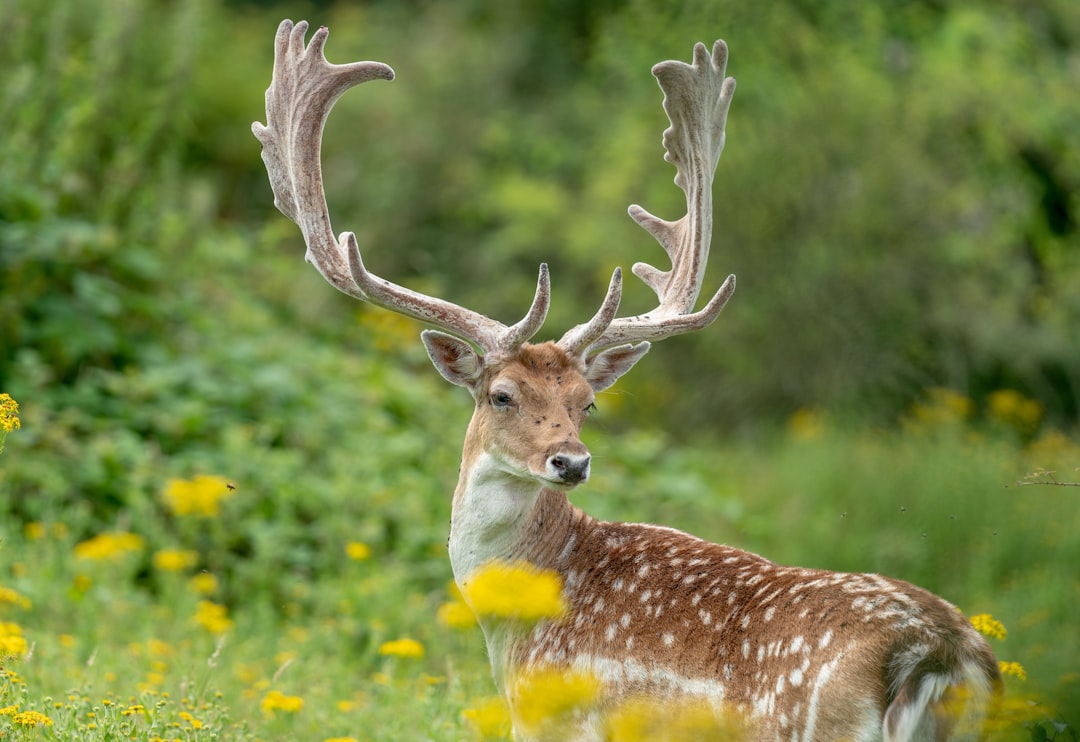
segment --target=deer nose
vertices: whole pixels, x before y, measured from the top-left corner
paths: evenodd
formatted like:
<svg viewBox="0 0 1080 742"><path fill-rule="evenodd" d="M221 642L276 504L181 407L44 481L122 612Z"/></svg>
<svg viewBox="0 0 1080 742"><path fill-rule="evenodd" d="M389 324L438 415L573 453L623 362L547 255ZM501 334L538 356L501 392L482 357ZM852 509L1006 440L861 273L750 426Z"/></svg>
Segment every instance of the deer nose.
<svg viewBox="0 0 1080 742"><path fill-rule="evenodd" d="M547 461L548 474L554 479L569 484L578 484L587 480L589 474L590 454L576 454L561 452L549 457Z"/></svg>

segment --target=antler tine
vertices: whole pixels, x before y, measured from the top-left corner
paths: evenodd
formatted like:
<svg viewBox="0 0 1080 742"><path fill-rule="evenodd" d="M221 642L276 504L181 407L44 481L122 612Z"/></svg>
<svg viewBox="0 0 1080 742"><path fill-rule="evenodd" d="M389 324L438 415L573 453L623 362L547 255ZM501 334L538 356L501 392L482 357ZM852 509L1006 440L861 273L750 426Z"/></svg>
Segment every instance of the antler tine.
<svg viewBox="0 0 1080 742"><path fill-rule="evenodd" d="M673 222L660 219L636 204L629 208L629 215L659 242L671 260L671 269L664 271L641 261L633 266L633 272L654 291L660 303L654 310L637 316L616 318L589 344L585 352L646 340L657 340L705 327L715 319L734 291L735 277L730 275L709 302L700 311L694 312L707 264L712 228L712 190L713 176L724 145L726 119L735 88L735 78L725 77L728 46L721 40L717 40L710 55L702 43L695 45L692 64L667 60L654 66L652 71L665 95L663 105L671 124L664 132L665 159L677 167L675 182L686 194L687 215ZM579 342L585 326L577 326L560 339L560 345Z"/></svg>
<svg viewBox="0 0 1080 742"><path fill-rule="evenodd" d="M594 343L601 337L611 324L616 314L621 301L622 279L622 273L620 268L616 268L609 283L609 287L604 300L596 314L588 323L577 326L565 334L558 344L571 356L583 357Z"/></svg>
<svg viewBox="0 0 1080 742"><path fill-rule="evenodd" d="M321 167L321 141L326 120L337 99L350 88L373 79L393 80L395 72L387 65L377 62L356 62L342 65L330 64L323 53L329 29L320 27L305 46L308 23L284 20L277 30L273 78L266 92L267 124L253 123L252 130L263 146L262 155L275 197L275 206L301 228L307 247L306 257L331 285L350 296L436 326L478 345L485 353L501 353L528 340L543 323L551 297L547 268L543 265L531 308L523 320L511 327L473 311L438 298L417 293L372 274L364 266L354 233L344 232L335 240L325 199Z"/></svg>

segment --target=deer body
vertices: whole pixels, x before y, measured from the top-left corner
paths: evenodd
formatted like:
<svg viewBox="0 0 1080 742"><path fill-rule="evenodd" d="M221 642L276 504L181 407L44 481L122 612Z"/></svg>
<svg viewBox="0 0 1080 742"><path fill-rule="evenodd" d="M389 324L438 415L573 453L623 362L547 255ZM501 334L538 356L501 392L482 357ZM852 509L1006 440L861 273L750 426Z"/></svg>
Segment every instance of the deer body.
<svg viewBox="0 0 1080 742"><path fill-rule="evenodd" d="M626 699L703 699L721 710L736 708L754 722L752 740L929 739L958 720L945 718L935 727L934 707L948 705L947 688L966 684L977 697L988 698L997 682L997 664L985 642L953 605L914 585L872 574L847 574L777 565L755 554L700 539L680 531L660 526L596 521L570 503L565 491L578 482L562 483L541 476L522 475L522 466L500 464L539 449L548 457L585 451L578 436L592 392L582 370L551 345L523 347L513 366L498 368L480 396L467 435L459 482L454 497L449 549L455 577L467 596L470 576L489 561L524 561L561 576L568 614L530 628L482 618L495 678L512 703L511 677L553 667L589 672L611 690L605 702L615 705ZM532 393L496 409L490 397L509 374ZM489 415L506 417L500 424L521 429L491 437ZM600 730L585 727L580 739L603 739ZM507 440L521 445L520 453L503 449Z"/></svg>
<svg viewBox="0 0 1080 742"><path fill-rule="evenodd" d="M687 214L677 221L664 221L633 205L629 215L658 240L672 262L669 271L638 262L633 272L655 292L660 305L647 314L616 318L622 286L617 268L597 315L552 343L528 343L544 321L551 293L546 266L541 266L533 303L523 319L510 327L468 309L400 287L367 271L352 232L334 238L323 194L320 154L322 128L336 98L358 82L394 78L391 68L373 61L332 66L324 57L325 27L305 45L306 23L282 22L277 35L273 81L266 94L267 124L254 124L279 209L302 228L310 259L333 286L350 295L447 330L425 330L421 337L440 375L471 393L476 406L466 434L459 479L453 497L449 552L455 578L465 593L480 568L492 562L524 562L560 576L567 613L534 626L480 617L495 677L517 718L523 710L513 679L546 668L586 673L603 683L601 701L556 738L515 723L517 739L605 740L604 712L632 699L703 702L722 715L734 710L750 723L749 740L943 740L972 729L1001 685L997 664L987 644L955 608L931 593L901 581L868 574L845 574L777 565L759 556L660 526L596 521L569 503L566 492L588 480L591 460L579 434L597 393L609 387L649 351L651 341L705 327L715 319L735 288L733 275L703 308L694 312L704 274L712 226L711 180L724 143L724 126L736 83L725 75L727 48L718 40L710 53L699 43L692 64L664 62L654 67L671 125L664 133L665 158L677 167L676 183L686 194Z"/></svg>

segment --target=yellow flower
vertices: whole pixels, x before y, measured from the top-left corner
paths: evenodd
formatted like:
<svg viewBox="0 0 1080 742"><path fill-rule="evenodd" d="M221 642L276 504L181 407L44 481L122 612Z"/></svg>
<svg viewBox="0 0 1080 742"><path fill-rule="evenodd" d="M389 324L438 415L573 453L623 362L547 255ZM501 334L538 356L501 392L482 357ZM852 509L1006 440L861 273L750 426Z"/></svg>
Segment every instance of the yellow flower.
<svg viewBox="0 0 1080 742"><path fill-rule="evenodd" d="M462 600L458 600L443 603L437 610L437 618L439 622L449 627L457 629L469 629L477 626L476 616L468 606Z"/></svg>
<svg viewBox="0 0 1080 742"><path fill-rule="evenodd" d="M49 717L39 712L30 710L13 714L11 718L13 722L17 725L25 727L48 726L52 726L53 722Z"/></svg>
<svg viewBox="0 0 1080 742"><path fill-rule="evenodd" d="M355 541L347 544L345 548L346 553L349 558L355 561L362 561L371 557L371 547L364 543Z"/></svg>
<svg viewBox="0 0 1080 742"><path fill-rule="evenodd" d="M974 409L974 404L971 399L953 390L941 387L926 389L925 400L913 405L908 423L913 424L916 429L931 430L956 426L970 418Z"/></svg>
<svg viewBox="0 0 1080 742"><path fill-rule="evenodd" d="M1027 680L1026 671L1019 662L1013 662L1001 661L998 663L1001 674L1005 676L1013 676L1023 681Z"/></svg>
<svg viewBox="0 0 1080 742"><path fill-rule="evenodd" d="M356 738L350 737L336 737L332 738L328 738L323 742L357 742Z"/></svg>
<svg viewBox="0 0 1080 742"><path fill-rule="evenodd" d="M600 681L591 674L567 670L542 669L519 674L513 678L510 687L512 713L516 722L526 733L541 736L549 736L571 720L574 716L585 712L599 700L602 688Z"/></svg>
<svg viewBox="0 0 1080 742"><path fill-rule="evenodd" d="M811 441L820 439L825 432L825 420L823 415L820 411L803 407L795 411L788 419L786 425L788 434L794 439L800 441Z"/></svg>
<svg viewBox="0 0 1080 742"><path fill-rule="evenodd" d="M996 390L988 396L987 400L989 417L995 421L1013 427L1018 433L1030 433L1037 428L1043 413L1042 405L1038 401L1026 397L1017 391L1010 389Z"/></svg>
<svg viewBox="0 0 1080 742"><path fill-rule="evenodd" d="M394 656L405 658L416 659L422 658L424 654L424 649L422 644L415 640L410 638L402 638L397 640L385 642L379 647L379 655Z"/></svg>
<svg viewBox="0 0 1080 742"><path fill-rule="evenodd" d="M218 587L218 579L212 574L207 572L203 572L194 576L189 580L188 584L192 591L201 595L209 595L214 593Z"/></svg>
<svg viewBox="0 0 1080 742"><path fill-rule="evenodd" d="M223 634L233 627L233 621L227 617L227 608L223 605L204 600L199 602L194 619L197 624L209 632L215 634Z"/></svg>
<svg viewBox="0 0 1080 742"><path fill-rule="evenodd" d="M649 742L655 740L674 742L689 742L703 739L736 740L748 739L745 719L734 710L725 709L719 712L706 701L699 699L675 699L663 702L650 699L636 698L622 703L605 716L607 734L605 738L611 742Z"/></svg>
<svg viewBox="0 0 1080 742"><path fill-rule="evenodd" d="M470 724L481 739L502 739L509 738L511 731L511 719L508 706L502 698L493 697L480 700L474 707L465 709L462 714Z"/></svg>
<svg viewBox="0 0 1080 742"><path fill-rule="evenodd" d="M150 638L146 643L148 651L152 657L163 657L170 658L176 656L177 650L173 645L168 642L154 638Z"/></svg>
<svg viewBox="0 0 1080 742"><path fill-rule="evenodd" d="M186 516L215 517L219 515L221 502L229 497L234 489L225 478L218 476L200 475L191 480L173 479L168 480L161 499L173 515Z"/></svg>
<svg viewBox="0 0 1080 742"><path fill-rule="evenodd" d="M6 393L0 393L0 432L5 434L13 430L21 428L21 423L18 414L18 403Z"/></svg>
<svg viewBox="0 0 1080 742"><path fill-rule="evenodd" d="M271 690L266 693L261 701L261 708L264 713L272 716L276 711L280 711L288 713L297 713L302 710L304 702L301 697L286 695L276 690Z"/></svg>
<svg viewBox="0 0 1080 742"><path fill-rule="evenodd" d="M38 521L32 521L34 522L29 522L24 525L24 535L29 540L39 540L46 535L46 531L45 524Z"/></svg>
<svg viewBox="0 0 1080 742"><path fill-rule="evenodd" d="M531 622L546 618L557 618L565 612L566 606L561 594L561 580L557 573L551 570L542 570L525 561L510 563L493 561L473 572L462 587L462 594L466 602L476 615Z"/></svg>
<svg viewBox="0 0 1080 742"><path fill-rule="evenodd" d="M969 622L981 633L994 639L1006 639L1007 631L1002 623L993 618L991 614L979 614L971 617Z"/></svg>
<svg viewBox="0 0 1080 742"><path fill-rule="evenodd" d="M153 556L153 564L158 570L172 572L181 571L189 568L195 565L198 560L198 553L192 550L172 549L162 549L155 552Z"/></svg>
<svg viewBox="0 0 1080 742"><path fill-rule="evenodd" d="M194 717L191 713L184 711L180 711L178 715L181 719L188 722L192 729L203 729L203 722Z"/></svg>
<svg viewBox="0 0 1080 742"><path fill-rule="evenodd" d="M31 601L20 593L13 589L0 586L0 605L11 605L26 609L31 608Z"/></svg>
<svg viewBox="0 0 1080 742"><path fill-rule="evenodd" d="M131 552L136 552L142 550L144 543L140 536L127 532L106 532L79 543L74 548L74 554L77 559L95 561L116 560Z"/></svg>
<svg viewBox="0 0 1080 742"><path fill-rule="evenodd" d="M28 647L26 640L23 636L21 628L17 624L10 622L0 622L0 658L8 657L13 659L21 657L27 653Z"/></svg>
<svg viewBox="0 0 1080 742"><path fill-rule="evenodd" d="M469 629L477 626L476 617L471 608L465 603L462 595L456 584L451 581L447 588L451 600L444 603L438 608L437 615L439 622L452 628L461 629Z"/></svg>

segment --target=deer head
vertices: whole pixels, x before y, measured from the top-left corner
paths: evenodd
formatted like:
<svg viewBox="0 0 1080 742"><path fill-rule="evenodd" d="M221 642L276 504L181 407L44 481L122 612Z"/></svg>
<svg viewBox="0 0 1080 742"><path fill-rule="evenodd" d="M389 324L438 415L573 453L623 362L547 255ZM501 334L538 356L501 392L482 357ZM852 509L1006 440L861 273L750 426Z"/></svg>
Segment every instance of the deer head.
<svg viewBox="0 0 1080 742"><path fill-rule="evenodd" d="M617 318L622 286L622 272L616 268L598 312L588 321L569 330L557 342L534 346L529 343L544 321L551 298L547 265L542 263L533 300L523 319L509 326L442 299L417 293L372 274L365 266L353 232L334 237L323 190L320 155L322 130L333 104L348 88L374 79L393 80L394 72L377 61L332 65L323 54L329 30L321 27L305 45L306 24L284 21L277 33L273 80L266 94L267 124L254 124L279 210L302 228L308 257L331 285L350 296L441 328L425 330L421 337L433 364L445 379L470 391L477 404L469 441L479 441L514 474L551 486L572 487L588 478L589 454L577 435L595 393L609 387L649 350L650 342L704 327L713 322L735 289L734 275L729 277L702 310L694 310L705 272L712 225L712 177L724 144L724 125L736 82L724 76L728 49L718 40L710 53L698 43L692 64L665 61L652 70L665 94L664 105L671 122L663 137L667 160L677 166L676 182L685 193L688 213L676 221L666 221L633 204L629 215L658 240L672 263L666 271L639 261L632 271L656 293L659 303L650 313Z"/></svg>

